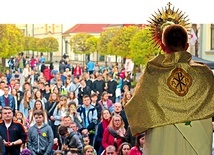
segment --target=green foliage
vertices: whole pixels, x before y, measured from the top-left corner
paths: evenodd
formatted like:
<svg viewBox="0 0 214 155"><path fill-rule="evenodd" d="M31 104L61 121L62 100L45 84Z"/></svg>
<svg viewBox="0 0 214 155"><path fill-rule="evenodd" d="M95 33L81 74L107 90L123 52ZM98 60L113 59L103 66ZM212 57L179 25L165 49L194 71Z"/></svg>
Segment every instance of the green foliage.
<svg viewBox="0 0 214 155"><path fill-rule="evenodd" d="M38 40L38 46L37 44L38 48L38 51L43 52L54 52L58 51L58 49L59 45L57 39L53 37L44 37L46 38L41 38L43 39Z"/></svg>
<svg viewBox="0 0 214 155"><path fill-rule="evenodd" d="M117 35L115 35L112 39L112 40L109 45L109 50L110 48L112 52L116 55L123 56L121 57L126 57L130 55L130 50L131 52L130 45L131 40L136 33L140 31L140 28L137 26L129 26L127 27L123 27L119 29Z"/></svg>
<svg viewBox="0 0 214 155"><path fill-rule="evenodd" d="M128 56L134 63L138 65L140 64L144 65L145 64L152 58L156 55L162 51L157 47L154 47L154 46L149 39L149 29L147 28L145 28L135 34L132 39L130 43L130 55Z"/></svg>
<svg viewBox="0 0 214 155"><path fill-rule="evenodd" d="M26 36L25 38L24 36L24 50L27 51L31 50L32 49L31 45L32 47L32 42L34 42L34 37L30 37Z"/></svg>
<svg viewBox="0 0 214 155"><path fill-rule="evenodd" d="M109 55L107 54L114 55L114 51L112 49L110 45L109 47L109 45L112 40L112 38L116 36L118 31L121 28L111 28L107 29L101 33L100 38L98 41L98 50L100 54L105 55Z"/></svg>
<svg viewBox="0 0 214 155"><path fill-rule="evenodd" d="M39 38L33 38L29 43L30 50L35 51L39 51L39 43L41 39Z"/></svg>
<svg viewBox="0 0 214 155"><path fill-rule="evenodd" d="M21 30L16 27L15 25L9 24L0 24L0 57L3 58L8 58L13 55L15 55L22 51L23 50L24 36Z"/></svg>
<svg viewBox="0 0 214 155"><path fill-rule="evenodd" d="M92 36L86 40L86 45L88 48L89 53L97 52L98 50L98 42L99 38Z"/></svg>
<svg viewBox="0 0 214 155"><path fill-rule="evenodd" d="M87 43L87 38L88 40L91 36L92 38L92 35L85 33L77 33L77 34L73 36L70 40L70 43L71 49L74 53L81 54L89 54L91 53L91 49L89 49L89 47Z"/></svg>

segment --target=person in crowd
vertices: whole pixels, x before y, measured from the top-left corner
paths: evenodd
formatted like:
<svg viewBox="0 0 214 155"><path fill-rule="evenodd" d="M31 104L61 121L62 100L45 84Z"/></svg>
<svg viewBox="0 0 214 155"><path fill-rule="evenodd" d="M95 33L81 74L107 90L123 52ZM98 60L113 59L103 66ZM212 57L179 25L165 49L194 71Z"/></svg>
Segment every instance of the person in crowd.
<svg viewBox="0 0 214 155"><path fill-rule="evenodd" d="M17 100L18 94L17 96L17 91L14 87L12 90L11 88L11 95L14 97L15 101L15 112L19 110L18 103L17 105Z"/></svg>
<svg viewBox="0 0 214 155"><path fill-rule="evenodd" d="M78 136L77 136L73 130L69 131L67 127L63 125L60 125L58 130L59 134L61 137L65 138L64 142L62 146L62 148L66 155L69 152L74 152L72 151L78 152L78 155L82 155L83 151L83 145L81 141Z"/></svg>
<svg viewBox="0 0 214 155"><path fill-rule="evenodd" d="M0 136L0 154L5 154L5 146L4 145L2 136Z"/></svg>
<svg viewBox="0 0 214 155"><path fill-rule="evenodd" d="M81 76L83 72L81 67L80 67L79 63L77 63L74 69L73 74L75 76Z"/></svg>
<svg viewBox="0 0 214 155"><path fill-rule="evenodd" d="M78 136L82 142L83 143L82 133L81 135L80 130L78 127L77 123L73 122L72 121L70 126L72 129L76 134L77 136L78 134Z"/></svg>
<svg viewBox="0 0 214 155"><path fill-rule="evenodd" d="M26 91L24 94L24 96L20 103L19 110L19 111L23 113L25 118L29 118L29 111L33 109L35 102L32 97L31 91Z"/></svg>
<svg viewBox="0 0 214 155"><path fill-rule="evenodd" d="M11 72L7 69L5 74L7 81L7 85L11 84L10 83L10 79L11 81L12 76Z"/></svg>
<svg viewBox="0 0 214 155"><path fill-rule="evenodd" d="M98 100L102 99L101 98L102 93L104 92L105 82L103 79L102 74L98 74L98 76L94 82L93 81L93 85L92 89L93 87L93 92L97 93L98 95Z"/></svg>
<svg viewBox="0 0 214 155"><path fill-rule="evenodd" d="M68 75L65 81L64 85L67 91L68 93L69 91L69 89L72 83L72 76L70 75Z"/></svg>
<svg viewBox="0 0 214 155"><path fill-rule="evenodd" d="M114 104L116 101L116 93L115 95L117 87L117 82L113 79L112 74L108 74L108 78L106 90L108 93L109 98Z"/></svg>
<svg viewBox="0 0 214 155"><path fill-rule="evenodd" d="M142 133L138 135L137 134L136 142L135 146L132 147L129 153L129 155L143 155L143 149L144 151L143 147L144 149L145 137L145 133L144 132Z"/></svg>
<svg viewBox="0 0 214 155"><path fill-rule="evenodd" d="M95 64L93 61L89 60L88 64L87 62L87 68L90 76L92 73L93 75Z"/></svg>
<svg viewBox="0 0 214 155"><path fill-rule="evenodd" d="M46 82L50 83L50 81L52 78L51 71L49 67L47 66L46 65L43 71L43 74L46 81Z"/></svg>
<svg viewBox="0 0 214 155"><path fill-rule="evenodd" d="M23 70L23 73L22 73L25 78L29 77L31 74L31 69L29 65L30 64L26 64Z"/></svg>
<svg viewBox="0 0 214 155"><path fill-rule="evenodd" d="M68 67L66 69L65 67L65 72L62 74L67 77L67 78L72 76L72 73Z"/></svg>
<svg viewBox="0 0 214 155"><path fill-rule="evenodd" d="M51 90L50 85L47 81L44 85L43 97L48 101L51 93ZM46 103L47 103L47 102L46 101Z"/></svg>
<svg viewBox="0 0 214 155"><path fill-rule="evenodd" d="M72 91L74 91L76 96L78 96L79 92L79 89L81 85L80 84L80 77L79 76L75 76L72 83L71 84L70 88L69 89L69 93Z"/></svg>
<svg viewBox="0 0 214 155"><path fill-rule="evenodd" d="M103 109L109 109L112 113L113 109L113 103L109 98L109 96L107 92L105 90L102 94L101 100L97 102L101 105L103 111Z"/></svg>
<svg viewBox="0 0 214 155"><path fill-rule="evenodd" d="M84 150L83 154L84 152L84 155L97 155L96 152L96 151L93 146L89 145L85 145L84 148L83 152Z"/></svg>
<svg viewBox="0 0 214 155"><path fill-rule="evenodd" d="M191 60L191 54L186 51L188 47L188 34L186 30L183 26L176 24L166 26L163 30L161 47L165 54L160 54L151 60L147 64L143 74L140 78L135 90L134 95L124 108L131 128L132 134L135 135L146 131L144 148L144 154L148 155L161 154L169 154L178 155L183 154L187 155L206 154L211 154L212 138L212 119L214 111L214 107L213 103L214 99L214 79L213 72L205 65ZM205 76L198 76L200 75L207 75ZM139 107L134 109L133 107ZM137 123L136 120L140 120Z"/></svg>
<svg viewBox="0 0 214 155"><path fill-rule="evenodd" d="M56 85L59 91L59 95L62 96L67 96L67 92L68 93L66 88L63 84L62 80L60 79L61 80L57 80L57 84Z"/></svg>
<svg viewBox="0 0 214 155"><path fill-rule="evenodd" d="M44 120L43 118L44 122L44 123L48 124L48 117L47 112L43 106L42 102L40 101L42 100L36 100L34 104L34 105L33 109L30 110L28 115L29 121L29 125L32 126L34 125L36 120L35 121L34 114L33 116L34 111L38 110L42 110L44 114L43 113Z"/></svg>
<svg viewBox="0 0 214 155"><path fill-rule="evenodd" d="M84 95L86 96L83 96L83 105L80 106L77 110L77 111L81 117L81 118L83 122L82 125L83 123L82 133L89 133L90 141L90 145L93 145L93 143L95 132L96 127L98 119L97 116L97 111L94 106L93 106L89 103L91 103L90 97L88 95Z"/></svg>
<svg viewBox="0 0 214 155"><path fill-rule="evenodd" d="M15 85L14 89L15 88L17 92L17 107L19 108L20 103L24 95L23 90L22 92L22 87L20 85L20 81L18 80L16 80Z"/></svg>
<svg viewBox="0 0 214 155"><path fill-rule="evenodd" d="M121 94L122 84L122 80L119 76L119 74L116 74L114 79L117 83L117 86L115 94L116 98L115 102L120 102L121 98Z"/></svg>
<svg viewBox="0 0 214 155"><path fill-rule="evenodd" d="M58 129L58 127L60 126L61 122L61 121L64 119L62 118L68 114L68 109L67 98L65 96L61 96L63 97L60 97L60 100L58 104L54 110L53 114L54 120L54 135L57 136L53 138L57 138L58 132L57 133Z"/></svg>
<svg viewBox="0 0 214 155"><path fill-rule="evenodd" d="M72 102L69 102L68 107L68 115L71 117L72 121L76 123L79 129L81 129L83 127L82 122L83 124L82 119L77 111L76 103L74 101L70 101Z"/></svg>
<svg viewBox="0 0 214 155"><path fill-rule="evenodd" d="M108 145L105 150L100 154L103 155L117 155L117 151L115 146L113 145Z"/></svg>
<svg viewBox="0 0 214 155"><path fill-rule="evenodd" d="M124 95L121 102L122 104L123 109L124 107L131 98L132 97L132 93L130 91L126 91L124 94Z"/></svg>
<svg viewBox="0 0 214 155"><path fill-rule="evenodd" d="M38 86L37 84L38 90L40 90L43 97L44 97L45 90L45 86L46 80L44 78L40 78L39 82L38 80ZM46 97L45 99L47 100ZM44 81L43 82L43 80L44 80Z"/></svg>
<svg viewBox="0 0 214 155"><path fill-rule="evenodd" d="M78 106L79 108L79 102L76 95L74 91L71 91L69 94L68 92L67 103L74 102L75 102L77 108Z"/></svg>
<svg viewBox="0 0 214 155"><path fill-rule="evenodd" d="M127 130L129 124L127 119L126 114L123 108L122 109L122 104L119 102L118 102L114 104L113 112L110 114L114 115L117 114L115 115L120 115L122 117L124 124L125 129Z"/></svg>
<svg viewBox="0 0 214 155"><path fill-rule="evenodd" d="M11 90L15 88L15 84L16 82L15 78L10 78L10 80L8 84L7 85L9 86L10 90L11 93Z"/></svg>
<svg viewBox="0 0 214 155"><path fill-rule="evenodd" d="M44 113L42 110L36 110L33 112L33 116L35 120L35 124L29 128L28 133L28 137L27 148L33 153L31 154L40 155L49 155L52 153L53 141L54 138L52 129L51 128L48 124L44 123L45 118Z"/></svg>
<svg viewBox="0 0 214 155"><path fill-rule="evenodd" d="M81 85L80 85L78 93L78 100L80 105L84 104L83 103L83 102L82 99L83 101L83 96L86 95L90 96L91 94L91 88L90 87L86 85L86 83L84 79L83 78L80 82Z"/></svg>
<svg viewBox="0 0 214 155"><path fill-rule="evenodd" d="M123 142L119 147L117 153L118 151L118 155L129 155L131 148L131 144L127 142Z"/></svg>
<svg viewBox="0 0 214 155"><path fill-rule="evenodd" d="M102 108L100 104L98 102L98 95L95 93L93 93L93 95L92 93L90 97L91 101L91 105L92 105L96 108L97 112L98 123L100 121L101 117Z"/></svg>
<svg viewBox="0 0 214 155"><path fill-rule="evenodd" d="M59 103L59 95L55 93L51 93L48 101L45 106L46 112L47 110L48 118L48 123L51 127L53 131L54 131L54 122L55 120L53 115L54 111L58 105ZM55 133L56 134L55 132L54 132L54 137L56 137Z"/></svg>
<svg viewBox="0 0 214 155"><path fill-rule="evenodd" d="M7 86L4 86L3 91L4 89L4 93L1 97L0 95L0 107L2 107L2 108L6 106L8 106L12 108L14 114L15 112L15 108L16 104L15 99L13 95L9 94L9 86L5 85Z"/></svg>
<svg viewBox="0 0 214 155"><path fill-rule="evenodd" d="M83 140L84 150L84 154L89 155L97 155L97 153L93 146L91 145L90 144L90 139L88 135L83 135Z"/></svg>
<svg viewBox="0 0 214 155"><path fill-rule="evenodd" d="M110 123L108 127L106 128L105 129L103 134L102 145L104 148L105 149L110 145L114 145L116 148L117 150L119 147L125 140L126 129L124 128L124 124L121 116L119 115L114 115L112 118Z"/></svg>
<svg viewBox="0 0 214 155"><path fill-rule="evenodd" d="M128 86L128 89L130 92L131 88L131 76L130 78L131 74L127 72L125 72L125 79L124 77L122 84L123 82L122 88L126 85ZM122 90L123 94L124 92L123 88Z"/></svg>
<svg viewBox="0 0 214 155"><path fill-rule="evenodd" d="M86 87L87 85L90 89L91 88L92 91L93 89L93 83L91 79L90 80L90 75L93 75L91 74L90 74L86 72L85 72L83 76L84 81L85 79Z"/></svg>
<svg viewBox="0 0 214 155"><path fill-rule="evenodd" d="M12 108L8 106L4 106L2 110L2 119L0 122L0 136L2 137L3 141L4 148L5 150L3 155L10 155L8 154L15 155L20 155L20 149L21 145L27 141L27 135L25 131L24 127L22 124L15 121L13 121L13 110Z"/></svg>
<svg viewBox="0 0 214 155"><path fill-rule="evenodd" d="M101 116L101 120L99 124L98 125L96 133L94 146L98 154L101 154L102 153L104 149L102 145L100 145L102 142L103 135L104 131L108 126L111 120L111 114L109 110L107 109L103 109L105 110L102 110Z"/></svg>
<svg viewBox="0 0 214 155"><path fill-rule="evenodd" d="M47 101L45 97L43 97L43 95L41 91L39 90L37 90L34 95L33 101L34 99L34 101L39 100L41 101L44 108L45 108L46 103Z"/></svg>

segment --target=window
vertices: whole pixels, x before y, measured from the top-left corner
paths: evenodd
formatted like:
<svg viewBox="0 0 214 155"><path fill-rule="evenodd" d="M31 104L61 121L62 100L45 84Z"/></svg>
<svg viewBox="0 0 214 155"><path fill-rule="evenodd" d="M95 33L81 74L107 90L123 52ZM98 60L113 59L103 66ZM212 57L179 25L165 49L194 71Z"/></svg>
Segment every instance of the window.
<svg viewBox="0 0 214 155"><path fill-rule="evenodd" d="M211 24L211 50L214 50L214 24Z"/></svg>

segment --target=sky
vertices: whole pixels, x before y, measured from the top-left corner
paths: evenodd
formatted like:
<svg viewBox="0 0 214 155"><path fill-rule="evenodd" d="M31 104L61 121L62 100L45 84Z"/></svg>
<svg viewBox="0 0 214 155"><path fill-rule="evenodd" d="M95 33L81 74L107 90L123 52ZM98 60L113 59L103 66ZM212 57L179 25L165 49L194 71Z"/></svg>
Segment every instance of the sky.
<svg viewBox="0 0 214 155"><path fill-rule="evenodd" d="M205 0L201 1L197 0L132 0L1 0L0 19L0 24L50 24L60 24L67 25L68 28L73 26L76 24L142 24L147 24L150 16L159 10L166 7L169 1L176 9L178 9L187 15L191 23L204 24L214 23L213 9L211 4L212 0Z"/></svg>

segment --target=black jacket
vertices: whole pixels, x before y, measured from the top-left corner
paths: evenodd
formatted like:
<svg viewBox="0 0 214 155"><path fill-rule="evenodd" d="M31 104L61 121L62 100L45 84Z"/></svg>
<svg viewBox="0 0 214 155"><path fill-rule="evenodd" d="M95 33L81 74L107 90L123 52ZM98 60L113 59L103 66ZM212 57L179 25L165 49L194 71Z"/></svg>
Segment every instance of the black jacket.
<svg viewBox="0 0 214 155"><path fill-rule="evenodd" d="M9 142L13 142L19 139L23 140L22 141L22 142L26 142L27 138L27 134L26 133L23 125L17 122L13 121L12 122L8 129L7 128L5 125L4 121L0 121L0 135L5 141ZM9 155L7 154L14 155L20 155L20 146L22 145L13 145L15 146L5 147L5 154L2 155Z"/></svg>

